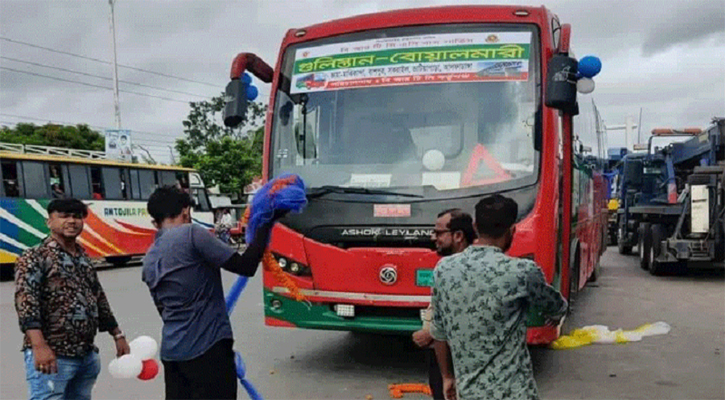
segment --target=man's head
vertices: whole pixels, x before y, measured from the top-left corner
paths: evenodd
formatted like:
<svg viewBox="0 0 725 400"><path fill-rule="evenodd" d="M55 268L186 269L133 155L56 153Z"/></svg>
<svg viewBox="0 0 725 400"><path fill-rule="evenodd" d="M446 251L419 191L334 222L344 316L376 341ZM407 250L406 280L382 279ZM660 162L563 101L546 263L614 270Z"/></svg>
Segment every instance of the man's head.
<svg viewBox="0 0 725 400"><path fill-rule="evenodd" d="M80 235L84 226L83 220L88 214L87 206L82 201L72 198L59 199L52 200L47 207L48 216L47 225L54 237L65 240L74 239Z"/></svg>
<svg viewBox="0 0 725 400"><path fill-rule="evenodd" d="M515 230L515 224L518 212L518 206L516 202L509 198L497 194L484 198L475 205L476 227L481 242L499 247L506 252L511 246Z"/></svg>
<svg viewBox="0 0 725 400"><path fill-rule="evenodd" d="M190 210L192 201L188 194L185 193L173 186L166 186L156 189L149 199L147 205L147 210L152 217L154 226L160 228L165 224L170 224L177 225L191 222Z"/></svg>
<svg viewBox="0 0 725 400"><path fill-rule="evenodd" d="M473 226L473 221L471 215L459 209L450 209L440 213L437 218L432 238L435 244L437 253L442 256L447 256L462 251L472 243L476 236Z"/></svg>

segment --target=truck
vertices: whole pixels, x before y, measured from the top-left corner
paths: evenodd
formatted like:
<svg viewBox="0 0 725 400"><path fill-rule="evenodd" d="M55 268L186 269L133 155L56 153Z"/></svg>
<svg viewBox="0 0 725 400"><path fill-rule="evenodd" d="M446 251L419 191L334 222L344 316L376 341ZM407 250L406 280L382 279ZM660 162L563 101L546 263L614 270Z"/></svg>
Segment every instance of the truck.
<svg viewBox="0 0 725 400"><path fill-rule="evenodd" d="M700 266L712 266L721 267L725 256L725 226L722 221L725 210L725 118L714 118L712 125L703 130L696 129L682 130L662 129L653 131L653 135L650 139L647 153L625 161L623 193L626 197L625 204L620 211L620 233L619 242L620 252L628 250L636 242L642 268L655 275L681 271L691 263L696 263ZM693 137L683 142L673 143L652 153L652 138L659 136L677 136L688 135ZM632 193L632 188L639 188L640 193Z"/></svg>

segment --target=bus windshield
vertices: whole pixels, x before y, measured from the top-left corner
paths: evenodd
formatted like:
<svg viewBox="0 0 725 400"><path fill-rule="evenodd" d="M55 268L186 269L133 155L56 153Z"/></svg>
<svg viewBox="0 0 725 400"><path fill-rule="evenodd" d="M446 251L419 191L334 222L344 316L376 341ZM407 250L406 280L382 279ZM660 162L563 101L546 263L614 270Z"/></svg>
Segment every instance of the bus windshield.
<svg viewBox="0 0 725 400"><path fill-rule="evenodd" d="M416 192L423 189L437 197L453 197L467 194L512 189L533 184L537 180L539 155L535 147L540 87L537 31L532 28L494 25L446 25L369 31L313 41L289 47L284 54L282 73L275 101L270 158L271 177L291 172L300 175L311 188L326 186L385 188Z"/></svg>

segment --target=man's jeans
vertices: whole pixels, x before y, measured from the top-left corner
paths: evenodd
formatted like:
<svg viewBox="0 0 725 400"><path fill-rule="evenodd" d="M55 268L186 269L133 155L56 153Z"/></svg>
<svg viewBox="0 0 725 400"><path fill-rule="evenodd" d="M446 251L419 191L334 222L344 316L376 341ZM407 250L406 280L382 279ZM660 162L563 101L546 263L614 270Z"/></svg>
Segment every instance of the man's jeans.
<svg viewBox="0 0 725 400"><path fill-rule="evenodd" d="M101 369L99 354L92 350L86 357L79 358L57 357L57 364L58 372L54 374L45 374L35 370L33 351L27 348L24 352L26 371L26 379L28 383L28 399L33 400L49 400L68 399L91 400L91 393Z"/></svg>

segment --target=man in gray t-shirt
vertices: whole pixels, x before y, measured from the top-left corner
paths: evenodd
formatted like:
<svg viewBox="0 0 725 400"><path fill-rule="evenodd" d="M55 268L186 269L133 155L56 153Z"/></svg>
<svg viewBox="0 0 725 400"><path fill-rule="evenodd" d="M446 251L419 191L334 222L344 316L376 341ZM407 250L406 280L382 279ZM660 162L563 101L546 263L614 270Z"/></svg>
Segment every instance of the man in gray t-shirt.
<svg viewBox="0 0 725 400"><path fill-rule="evenodd" d="M247 249L241 255L217 239L203 227L191 223L190 211L191 201L189 195L172 186L156 189L148 201L148 209L158 230L155 241L144 258L142 278L149 288L154 302L163 320L162 339L160 355L164 366L166 399L235 399L237 385L233 349L233 335L226 308L221 278L221 268L245 276L254 276L269 239L272 225L281 214L276 215L272 222L261 226Z"/></svg>

